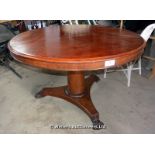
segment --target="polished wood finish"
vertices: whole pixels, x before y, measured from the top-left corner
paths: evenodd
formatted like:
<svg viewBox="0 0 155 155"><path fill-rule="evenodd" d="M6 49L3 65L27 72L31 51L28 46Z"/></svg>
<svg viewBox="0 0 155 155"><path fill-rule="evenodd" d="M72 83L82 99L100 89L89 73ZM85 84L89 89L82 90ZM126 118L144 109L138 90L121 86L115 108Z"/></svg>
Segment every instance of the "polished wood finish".
<svg viewBox="0 0 155 155"><path fill-rule="evenodd" d="M116 62L112 67L121 65L133 60L137 59L142 53L145 43L141 37L135 33L125 30L116 29L108 27L96 26L78 25L74 25L70 26L68 25L66 26L52 26L42 29L34 30L20 34L15 37L9 42L8 46L10 50L13 57L17 60L24 63L37 67L49 69L54 70L59 70L68 71L68 84L65 86L53 88L44 88L39 92L36 95L37 98L48 96L53 96L61 98L66 100L76 105L82 109L92 120L94 129L99 129L103 127L103 123L99 119L99 114L96 109L91 100L90 93L90 89L93 83L94 82L99 80L99 78L93 75L92 75L86 79L84 77L84 71L103 69L105 68L105 61L110 60L115 60Z"/></svg>
<svg viewBox="0 0 155 155"><path fill-rule="evenodd" d="M69 72L68 75L68 90L70 93L71 94L72 92L72 96L80 96L84 94L85 92L85 84L84 73L82 72Z"/></svg>
<svg viewBox="0 0 155 155"><path fill-rule="evenodd" d="M115 59L116 63L116 67L122 65L137 58L142 54L145 43L143 39L137 34L126 30L122 30L108 27L97 26L81 25L65 25L63 26L52 26L45 28L22 33L13 38L9 43L8 46L10 50L13 57L17 60L27 64L42 68L64 71L77 71L92 70L105 69L105 61L111 59Z"/></svg>
<svg viewBox="0 0 155 155"><path fill-rule="evenodd" d="M96 80L96 82L100 79L96 76L94 75L90 75L85 81L85 87L84 92L80 93L82 94L77 94L77 92L76 91L74 95L73 92L67 90L71 87L69 85L59 87L51 88L44 88L35 95L36 98L39 98L47 96L53 96L61 98L65 100L69 101L69 102L74 104L83 110L90 118L93 124L93 128L96 129L100 129L104 127L104 125L99 119L99 114L92 102L90 95L90 89L92 85ZM79 76L77 76L77 74L81 74L82 77L84 75L82 75L83 73L82 72L78 73L68 73L73 75L69 75L69 77L72 76L72 78L75 76L77 83L80 83L81 85L81 77ZM71 88L71 90L74 90L76 86L72 85L73 89ZM77 86L77 90L79 89Z"/></svg>

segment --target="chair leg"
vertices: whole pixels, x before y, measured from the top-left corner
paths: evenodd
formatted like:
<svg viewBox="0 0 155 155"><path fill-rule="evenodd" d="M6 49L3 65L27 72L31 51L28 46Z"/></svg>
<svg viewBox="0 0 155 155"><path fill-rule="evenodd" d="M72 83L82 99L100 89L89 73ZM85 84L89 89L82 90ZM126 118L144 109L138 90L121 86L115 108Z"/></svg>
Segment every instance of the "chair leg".
<svg viewBox="0 0 155 155"><path fill-rule="evenodd" d="M104 71L104 78L106 78L106 74L107 70L106 68Z"/></svg>
<svg viewBox="0 0 155 155"><path fill-rule="evenodd" d="M134 64L129 64L127 70L127 78L128 82L127 80L127 86L130 87L131 79L131 73L133 65Z"/></svg>
<svg viewBox="0 0 155 155"><path fill-rule="evenodd" d="M138 61L138 69L139 67L138 71L139 69L139 75L141 75L141 56Z"/></svg>

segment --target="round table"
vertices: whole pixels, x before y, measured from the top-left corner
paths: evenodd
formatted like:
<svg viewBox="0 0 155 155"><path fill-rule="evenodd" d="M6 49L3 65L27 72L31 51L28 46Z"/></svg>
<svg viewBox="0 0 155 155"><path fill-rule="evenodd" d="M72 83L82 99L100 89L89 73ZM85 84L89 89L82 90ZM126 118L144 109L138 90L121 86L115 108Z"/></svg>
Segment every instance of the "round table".
<svg viewBox="0 0 155 155"><path fill-rule="evenodd" d="M103 124L99 119L99 114L91 100L90 93L90 89L93 83L99 79L96 75L91 75L85 79L84 74L85 71L89 71L102 69L110 67L119 66L134 60L138 59L142 53L145 46L145 41L137 34L133 32L125 30L122 30L115 28L99 26L79 25L67 25L63 26L52 26L41 29L34 30L22 33L16 36L9 42L8 47L14 59L23 63L36 67L60 71L67 71L68 79L68 84L64 86L52 88L44 88L35 95L36 98L47 96L53 96L61 98L70 102L81 108L88 115L92 121L94 129L99 129Z"/></svg>

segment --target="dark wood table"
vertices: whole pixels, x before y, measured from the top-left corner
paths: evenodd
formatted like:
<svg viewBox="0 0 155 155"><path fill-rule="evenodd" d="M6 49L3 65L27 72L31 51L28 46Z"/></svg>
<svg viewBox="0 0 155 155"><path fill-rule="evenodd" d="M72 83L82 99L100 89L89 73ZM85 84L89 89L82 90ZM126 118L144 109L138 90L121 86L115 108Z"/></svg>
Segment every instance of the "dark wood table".
<svg viewBox="0 0 155 155"><path fill-rule="evenodd" d="M44 88L39 92L36 95L37 98L48 96L53 96L61 98L70 102L81 108L91 119L94 127L94 129L99 129L103 124L99 119L99 114L91 100L90 93L90 89L93 83L99 79L96 75L91 75L85 79L84 74L85 71L89 71L103 69L109 67L119 66L139 58L142 53L145 46L145 42L140 36L135 33L125 30L116 29L116 28L98 26L78 25L68 25L64 26L51 26L46 28L25 32L18 35L11 40L8 45L12 55L16 60L29 65L36 67L60 71L67 71L68 75L68 84L64 86L52 88Z"/></svg>

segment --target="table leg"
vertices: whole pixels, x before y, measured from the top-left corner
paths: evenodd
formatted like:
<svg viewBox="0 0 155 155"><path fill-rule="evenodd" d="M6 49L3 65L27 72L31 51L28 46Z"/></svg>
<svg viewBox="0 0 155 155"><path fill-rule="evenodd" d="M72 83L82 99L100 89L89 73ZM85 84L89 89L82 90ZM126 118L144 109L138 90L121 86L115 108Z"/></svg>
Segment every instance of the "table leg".
<svg viewBox="0 0 155 155"><path fill-rule="evenodd" d="M34 96L37 98L38 98L46 96L52 96L61 98L70 102L74 104L80 108L89 116L92 121L93 125L93 129L98 129L103 128L104 124L99 120L99 114L92 102L90 95L90 89L92 85L94 82L99 80L99 78L97 76L93 75L89 76L88 78L84 79L84 73L82 72L68 72L68 85L59 87L51 88L44 88Z"/></svg>

